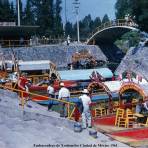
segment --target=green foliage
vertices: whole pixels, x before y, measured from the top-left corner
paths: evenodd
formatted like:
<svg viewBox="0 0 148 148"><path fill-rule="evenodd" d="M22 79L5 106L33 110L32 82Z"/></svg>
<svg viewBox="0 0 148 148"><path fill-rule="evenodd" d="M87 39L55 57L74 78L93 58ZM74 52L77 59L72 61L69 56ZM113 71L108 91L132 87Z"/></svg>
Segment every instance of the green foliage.
<svg viewBox="0 0 148 148"><path fill-rule="evenodd" d="M60 14L62 9L61 5L62 1L60 0L56 0L55 7L55 13L54 20L55 18L54 28L55 28L54 32L56 36L61 35L63 35L63 27L62 20Z"/></svg>
<svg viewBox="0 0 148 148"><path fill-rule="evenodd" d="M34 16L35 24L40 26L39 33L40 35L51 36L57 36L62 34L63 33L63 29L61 18L61 14L60 16L61 10L62 10L60 4L61 6L61 0L56 0L54 4L54 0L36 0L30 0L33 8L32 9Z"/></svg>
<svg viewBox="0 0 148 148"><path fill-rule="evenodd" d="M100 17L96 17L93 23L93 30L102 25L100 24L102 23Z"/></svg>
<svg viewBox="0 0 148 148"><path fill-rule="evenodd" d="M70 37L73 37L73 27L72 23L68 22L67 22L65 26L65 34L66 36L70 35Z"/></svg>
<svg viewBox="0 0 148 148"><path fill-rule="evenodd" d="M0 21L2 22L6 22L10 21L8 22L14 21L14 16L15 14L14 13L14 9L13 4L12 2L10 6L9 0L3 0L5 1L0 0Z"/></svg>
<svg viewBox="0 0 148 148"><path fill-rule="evenodd" d="M90 13L89 15L85 16L83 20L81 21L80 26L80 30L81 38L83 38L89 35L92 29L92 24L93 24Z"/></svg>
<svg viewBox="0 0 148 148"><path fill-rule="evenodd" d="M123 52L126 53L130 47L134 47L137 46L140 40L140 34L137 32L132 31L130 32L129 32L123 35L120 39L115 42L116 45L121 49L122 49Z"/></svg>
<svg viewBox="0 0 148 148"><path fill-rule="evenodd" d="M103 24L110 21L108 16L109 15L105 14L102 20L102 24Z"/></svg>
<svg viewBox="0 0 148 148"><path fill-rule="evenodd" d="M21 25L36 25L40 26L39 30L38 31L38 35L42 36L53 37L57 38L62 36L64 35L63 26L61 15L62 8L61 5L63 1L61 0L26 0L25 6L22 5L25 4L21 2L24 0L19 0L20 4L20 11ZM108 15L104 15L102 22L100 18L101 17L96 17L93 21L90 14L86 16L83 19L79 21L80 31L80 38L86 40L95 29L101 25L101 23L104 23L109 21ZM15 9L13 3L10 4L9 0L0 0L0 21L13 21L17 22L17 5L16 5ZM77 36L77 23L73 24L69 22L68 21L64 27L65 29L65 34L66 36L70 35L70 37L76 40Z"/></svg>
<svg viewBox="0 0 148 148"><path fill-rule="evenodd" d="M25 25L34 25L35 24L34 15L33 11L32 10L31 0L27 0L26 6L24 12L24 17L23 21Z"/></svg>
<svg viewBox="0 0 148 148"><path fill-rule="evenodd" d="M116 9L116 18L118 19L125 18L123 17L127 14L130 14L135 20L138 24L141 29L148 32L148 0L117 0L115 7ZM135 19L134 17L135 15Z"/></svg>

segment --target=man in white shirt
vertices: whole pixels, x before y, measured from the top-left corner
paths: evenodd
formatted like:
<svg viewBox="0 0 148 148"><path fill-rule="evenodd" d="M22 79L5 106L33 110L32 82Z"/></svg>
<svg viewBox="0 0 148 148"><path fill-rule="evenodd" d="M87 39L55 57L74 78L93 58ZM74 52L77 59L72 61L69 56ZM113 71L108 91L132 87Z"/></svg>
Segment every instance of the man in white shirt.
<svg viewBox="0 0 148 148"><path fill-rule="evenodd" d="M49 96L49 98L54 98L55 97L53 84L52 83L48 85L50 86L47 87L47 92ZM53 100L49 100L48 109L49 110L50 110L53 104Z"/></svg>
<svg viewBox="0 0 148 148"><path fill-rule="evenodd" d="M91 127L91 115L90 108L91 100L89 96L89 93L87 89L85 89L81 92L84 94L80 96L79 99L81 99L83 105L82 120L82 127L83 129L87 128L87 125L90 129Z"/></svg>
<svg viewBox="0 0 148 148"><path fill-rule="evenodd" d="M144 108L147 113L148 111L148 101L147 101L143 103Z"/></svg>
<svg viewBox="0 0 148 148"><path fill-rule="evenodd" d="M60 83L61 90L60 88L59 93L58 99L66 101L69 101L70 95L70 93L68 89L66 88L65 87L64 83ZM66 103L61 102L60 105L61 103L61 108L60 117L67 117L67 114Z"/></svg>

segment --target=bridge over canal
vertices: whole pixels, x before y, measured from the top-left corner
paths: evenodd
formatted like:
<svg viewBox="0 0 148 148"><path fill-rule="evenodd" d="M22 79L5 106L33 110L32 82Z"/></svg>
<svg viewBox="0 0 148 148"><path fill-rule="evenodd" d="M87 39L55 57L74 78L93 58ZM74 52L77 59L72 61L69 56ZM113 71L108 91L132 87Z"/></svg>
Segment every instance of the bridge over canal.
<svg viewBox="0 0 148 148"><path fill-rule="evenodd" d="M137 27L139 27L134 22L130 21L127 22L126 20L113 20L115 21L111 21L104 24L99 27L97 27L95 31L94 31L90 37L87 42L87 44L94 45L98 45L108 58L109 61L116 62L120 62L124 55L118 47L114 44L117 39L118 39L124 34L130 31L138 31Z"/></svg>

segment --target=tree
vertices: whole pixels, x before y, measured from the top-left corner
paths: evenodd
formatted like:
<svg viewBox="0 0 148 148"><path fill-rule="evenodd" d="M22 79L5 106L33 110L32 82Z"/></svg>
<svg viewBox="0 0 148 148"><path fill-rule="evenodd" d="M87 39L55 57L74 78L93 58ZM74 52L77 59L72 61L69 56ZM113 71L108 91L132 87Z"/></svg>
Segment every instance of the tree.
<svg viewBox="0 0 148 148"><path fill-rule="evenodd" d="M148 31L148 20L147 22L148 18L148 1L146 0L117 0L115 7L116 9L116 18L119 19L124 18L125 15L128 14L138 23L139 27L143 30Z"/></svg>
<svg viewBox="0 0 148 148"><path fill-rule="evenodd" d="M80 30L81 38L85 38L89 36L92 31L93 27L93 20L91 19L91 15L90 14L86 16L85 16L83 20L81 21L80 22Z"/></svg>
<svg viewBox="0 0 148 148"><path fill-rule="evenodd" d="M135 2L134 6L132 10L132 15L137 17L135 18L137 22L138 23L140 28L143 30L147 31L148 33L148 1L147 0L143 0L141 1L135 0Z"/></svg>
<svg viewBox="0 0 148 148"><path fill-rule="evenodd" d="M14 21L14 13L12 12L15 12L11 9L13 9L12 5L10 6L9 0L3 0L5 1L0 0L0 21L2 21L9 22Z"/></svg>
<svg viewBox="0 0 148 148"><path fill-rule="evenodd" d="M54 15L53 12L53 0L37 0L39 1L35 0L31 0L31 3L33 6L32 10L34 14L34 18L37 26L38 25L40 26L39 33L41 35L49 36L53 34L54 30L53 32L53 20L54 22L53 15Z"/></svg>
<svg viewBox="0 0 148 148"><path fill-rule="evenodd" d="M117 0L116 4L115 5L115 9L117 10L116 13L116 18L119 19L124 19L125 15L130 14L131 16L131 10L132 12L130 5L129 0Z"/></svg>
<svg viewBox="0 0 148 148"><path fill-rule="evenodd" d="M24 20L23 20L25 25L35 25L35 18L32 8L31 1L29 0L27 0L26 6L24 12Z"/></svg>
<svg viewBox="0 0 148 148"><path fill-rule="evenodd" d="M69 34L71 38L72 36L73 38L73 27L72 23L68 22L65 24L65 32L66 38Z"/></svg>
<svg viewBox="0 0 148 148"><path fill-rule="evenodd" d="M108 16L109 15L105 14L102 20L102 24L103 24L110 21Z"/></svg>
<svg viewBox="0 0 148 148"><path fill-rule="evenodd" d="M16 22L16 15L15 11L14 4L15 3L11 2L10 7L10 15L11 13L10 21L15 22Z"/></svg>
<svg viewBox="0 0 148 148"><path fill-rule="evenodd" d="M62 1L60 0L56 0L55 7L55 9L54 22L55 20L54 25L54 32L56 36L61 35L63 35L63 26L61 16L61 12L62 8L61 5Z"/></svg>
<svg viewBox="0 0 148 148"><path fill-rule="evenodd" d="M96 17L94 21L93 22L93 27L92 25L93 32L97 27L101 26L101 21L100 17Z"/></svg>

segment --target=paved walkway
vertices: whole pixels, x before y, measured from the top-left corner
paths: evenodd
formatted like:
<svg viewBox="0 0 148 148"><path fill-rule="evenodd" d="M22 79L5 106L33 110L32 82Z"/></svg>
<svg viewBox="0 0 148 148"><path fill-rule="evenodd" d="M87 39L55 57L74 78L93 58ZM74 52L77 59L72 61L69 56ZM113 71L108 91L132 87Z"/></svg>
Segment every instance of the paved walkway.
<svg viewBox="0 0 148 148"><path fill-rule="evenodd" d="M4 91L0 90L0 131L0 148L23 148L46 147L75 147L73 148L82 147L117 147L121 148L123 147L128 148L128 146L113 139L101 133L98 133L98 137L99 138L95 139L88 135L90 134L88 130L84 130L80 133L75 133L73 130L73 121L70 121L66 119L60 118L58 113L52 112L48 112L46 108L39 105L33 102L28 103L33 107L31 108L25 107L24 112L18 104L18 100L16 95L11 93L7 91L3 92Z"/></svg>

